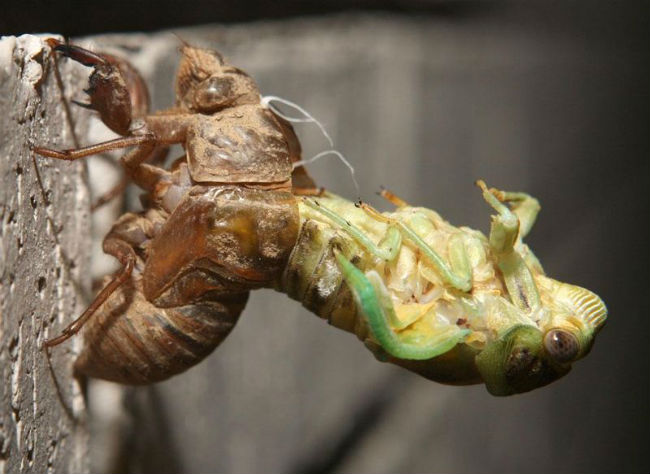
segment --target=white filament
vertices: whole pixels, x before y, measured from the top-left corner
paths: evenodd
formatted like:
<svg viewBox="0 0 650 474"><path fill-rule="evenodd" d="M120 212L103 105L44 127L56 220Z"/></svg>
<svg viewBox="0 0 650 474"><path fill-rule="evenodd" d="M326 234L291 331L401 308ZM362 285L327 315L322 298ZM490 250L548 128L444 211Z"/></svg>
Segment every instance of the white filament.
<svg viewBox="0 0 650 474"><path fill-rule="evenodd" d="M360 196L360 188L355 175L355 170L354 168L345 157L343 154L336 150L332 149L333 150L325 150L310 158L309 159L297 161L293 163L293 169L297 168L297 167L312 163L328 155L333 155L339 158L342 163L349 169L352 180L354 184L357 196Z"/></svg>
<svg viewBox="0 0 650 474"><path fill-rule="evenodd" d="M323 125L308 112L303 108L296 104L286 99L275 96L262 96L261 103L275 114L284 119L290 122L297 123L315 123L329 143L333 147L333 140ZM334 149L330 149L322 152L306 160L301 160L293 163L293 169L314 162L323 157L329 155L336 155L344 165L349 169L355 188L357 194L360 198L360 188L356 178L354 168L342 153ZM285 114L272 104L278 102L294 109L301 113L304 117L293 117Z"/></svg>
<svg viewBox="0 0 650 474"><path fill-rule="evenodd" d="M323 125L303 108L296 104L288 100L275 96L265 96L261 98L261 103L273 111L277 115L290 122L297 123L315 123L319 128L324 136L333 148L333 141ZM289 116L283 113L276 107L271 102L278 102L293 108L303 114L302 118Z"/></svg>

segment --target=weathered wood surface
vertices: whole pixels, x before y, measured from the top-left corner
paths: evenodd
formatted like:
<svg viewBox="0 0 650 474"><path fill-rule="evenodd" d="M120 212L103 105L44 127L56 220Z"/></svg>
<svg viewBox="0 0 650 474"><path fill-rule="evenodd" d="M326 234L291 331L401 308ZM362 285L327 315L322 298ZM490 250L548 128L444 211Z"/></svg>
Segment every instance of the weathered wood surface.
<svg viewBox="0 0 650 474"><path fill-rule="evenodd" d="M71 147L74 143L71 126L63 108L61 91L57 83L49 50L38 36L20 36L0 39L0 372L0 473L87 472L87 434L85 426L85 405L79 385L71 376L71 364L80 341L55 349L50 357L39 348L43 340L59 331L84 309L86 302L82 294L89 289L89 222L88 192L83 163L65 163L42 159L33 162L29 143L58 147ZM79 85L82 72L63 67L63 80L66 84ZM72 118L79 119L78 109Z"/></svg>

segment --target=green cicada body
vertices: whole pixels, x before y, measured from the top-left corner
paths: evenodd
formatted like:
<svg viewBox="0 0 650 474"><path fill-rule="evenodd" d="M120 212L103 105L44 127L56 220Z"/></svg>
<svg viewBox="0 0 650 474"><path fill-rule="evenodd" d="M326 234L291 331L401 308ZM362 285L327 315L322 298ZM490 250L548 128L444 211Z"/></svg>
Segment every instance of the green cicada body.
<svg viewBox="0 0 650 474"><path fill-rule="evenodd" d="M489 190L480 182L486 200L497 210L489 237L467 227L454 227L432 210L409 206L399 200L396 212L380 214L365 204L355 204L329 193L317 198L304 198L300 203L301 228L297 243L277 287L334 326L356 334L378 359L402 366L434 381L458 385L483 383L493 395L508 395L527 391L550 383L568 372L572 363L587 354L606 318L606 308L600 298L588 290L549 278L522 238L531 228L539 208L536 200L524 194Z"/></svg>

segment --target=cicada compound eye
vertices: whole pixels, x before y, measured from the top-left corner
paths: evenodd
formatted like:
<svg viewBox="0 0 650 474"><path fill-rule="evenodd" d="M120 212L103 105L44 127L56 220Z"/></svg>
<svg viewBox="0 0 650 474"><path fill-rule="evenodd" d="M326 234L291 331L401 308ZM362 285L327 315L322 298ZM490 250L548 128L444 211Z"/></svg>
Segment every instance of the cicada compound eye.
<svg viewBox="0 0 650 474"><path fill-rule="evenodd" d="M544 337L544 347L547 353L558 363L567 363L573 361L579 353L580 347L579 343L576 337L568 331L560 329L553 329L548 331Z"/></svg>
<svg viewBox="0 0 650 474"><path fill-rule="evenodd" d="M234 95L233 91L234 87L233 80L228 77L212 76L198 85L194 95L194 104L196 109L200 112L207 113L211 113L216 111L231 104L234 99Z"/></svg>

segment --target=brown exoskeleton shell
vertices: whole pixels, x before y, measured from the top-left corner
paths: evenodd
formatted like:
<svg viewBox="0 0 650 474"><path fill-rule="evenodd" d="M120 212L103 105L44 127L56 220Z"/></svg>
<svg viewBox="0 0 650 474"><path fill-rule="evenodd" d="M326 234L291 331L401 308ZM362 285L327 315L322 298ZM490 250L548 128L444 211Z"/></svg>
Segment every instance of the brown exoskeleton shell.
<svg viewBox="0 0 650 474"><path fill-rule="evenodd" d="M293 195L287 191L272 191L229 186L194 186L185 196L151 242L148 251L149 261L143 272L143 290L147 299L160 307L178 306L190 300L195 301L210 295L222 295L268 285L282 271L296 240L299 224L298 209Z"/></svg>
<svg viewBox="0 0 650 474"><path fill-rule="evenodd" d="M83 315L57 337L45 342L49 346L59 344L84 327L85 346L75 366L78 373L130 384L139 384L160 381L199 362L221 342L237 321L251 289L272 285L283 271L299 232L298 206L292 190L292 162L300 160L300 146L291 126L262 105L256 84L246 73L227 64L217 52L184 45L176 83L177 105L171 109L147 115L142 82L132 66L109 56L53 41L51 45L68 57L95 68L90 80L90 108L97 110L105 123L124 138L76 150L59 151L38 147L36 153L68 161L115 148L136 147L121 158L129 177L145 191L146 212L122 215L104 241L104 251L116 257L124 266L106 285ZM169 170L145 162L152 159L159 148L179 142L187 151ZM300 167L296 173L301 188L314 188L312 181Z"/></svg>
<svg viewBox="0 0 650 474"><path fill-rule="evenodd" d="M258 105L243 105L215 116L198 118L188 130L187 145L187 155L190 173L193 179L198 182L257 183L283 183L291 174L291 162L287 159L289 150L285 136L277 121L270 111Z"/></svg>
<svg viewBox="0 0 650 474"><path fill-rule="evenodd" d="M119 219L105 239L104 246L109 253L113 245L130 245L137 253L135 267L130 277L109 296L84 327L85 347L75 363L75 372L127 384L138 384L155 382L185 370L204 358L229 334L245 305L248 295L246 291L234 292L227 296L208 298L204 301L180 304L172 307L162 308L147 300L144 294L142 272L148 260L146 247L151 240L151 236L145 234L157 218L156 212L149 212L142 215L126 214Z"/></svg>

